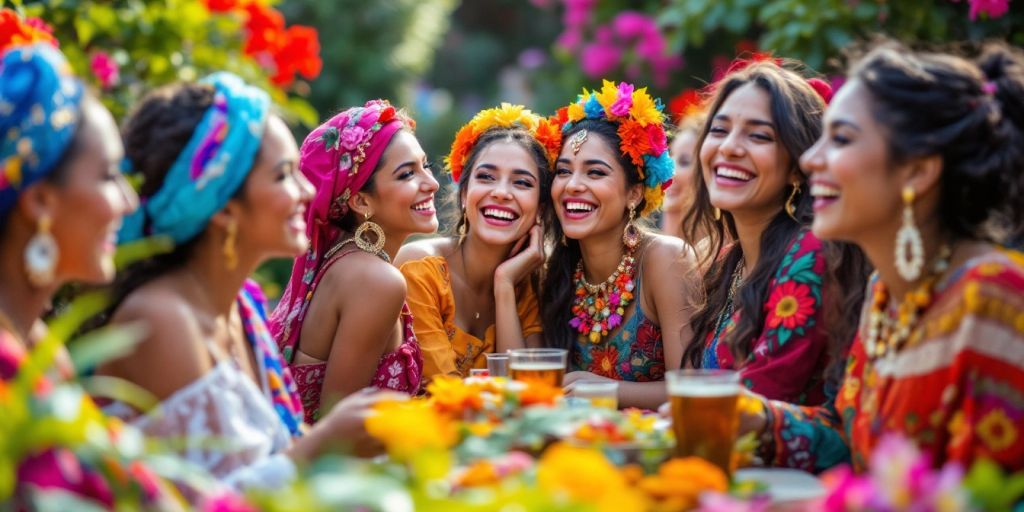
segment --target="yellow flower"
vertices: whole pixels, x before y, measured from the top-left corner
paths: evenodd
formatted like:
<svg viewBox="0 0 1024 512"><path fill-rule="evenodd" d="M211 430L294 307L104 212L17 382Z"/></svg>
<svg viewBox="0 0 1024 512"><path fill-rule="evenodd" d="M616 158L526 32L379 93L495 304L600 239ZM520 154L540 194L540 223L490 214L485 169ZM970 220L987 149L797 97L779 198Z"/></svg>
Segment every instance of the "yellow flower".
<svg viewBox="0 0 1024 512"><path fill-rule="evenodd" d="M658 418L655 414L650 414L645 415L640 410L632 409L627 412L627 420L629 425L638 433L648 433L653 432L655 424Z"/></svg>
<svg viewBox="0 0 1024 512"><path fill-rule="evenodd" d="M551 446L540 459L537 469L537 482L541 489L554 494L563 494L576 501L593 504L601 511L618 512L625 510L645 510L646 498L630 487L628 479L598 451L590 449L570 446L562 443L558 443Z"/></svg>
<svg viewBox="0 0 1024 512"><path fill-rule="evenodd" d="M475 421L477 422L466 423L466 429L474 436L484 438L488 437L494 429L494 425L488 421Z"/></svg>
<svg viewBox="0 0 1024 512"><path fill-rule="evenodd" d="M645 87L634 91L632 98L632 106L630 110L630 114L636 122L645 127L649 124L661 124L664 120L664 115L655 106L654 100L647 92L647 88Z"/></svg>
<svg viewBox="0 0 1024 512"><path fill-rule="evenodd" d="M483 110L476 115L471 122L480 133L490 128L498 126L503 127L510 127L517 123L530 130L536 126L537 116L521 105L514 105L507 103L501 103L500 107Z"/></svg>
<svg viewBox="0 0 1024 512"><path fill-rule="evenodd" d="M374 406L373 412L365 421L365 426L368 433L383 443L392 457L403 461L410 460L416 453L426 450L447 449L454 445L457 440L457 433L453 422L433 408L430 403L424 400L411 400L402 402L382 402Z"/></svg>
<svg viewBox="0 0 1024 512"><path fill-rule="evenodd" d="M585 117L585 112L582 105L578 102L569 105L567 113L568 118L569 122L577 122Z"/></svg>
<svg viewBox="0 0 1024 512"><path fill-rule="evenodd" d="M1017 429L1013 422L1002 409L994 409L984 416L976 427L978 435L990 450L994 452L998 452L1006 449L1013 445L1017 439Z"/></svg>
<svg viewBox="0 0 1024 512"><path fill-rule="evenodd" d="M659 209L664 199L664 191L659 187L645 187L645 207L640 216L645 216Z"/></svg>
<svg viewBox="0 0 1024 512"><path fill-rule="evenodd" d="M600 105L608 112L612 104L617 100L618 94L618 89L614 83L608 80L602 80L602 87L600 91L595 93L596 98Z"/></svg>

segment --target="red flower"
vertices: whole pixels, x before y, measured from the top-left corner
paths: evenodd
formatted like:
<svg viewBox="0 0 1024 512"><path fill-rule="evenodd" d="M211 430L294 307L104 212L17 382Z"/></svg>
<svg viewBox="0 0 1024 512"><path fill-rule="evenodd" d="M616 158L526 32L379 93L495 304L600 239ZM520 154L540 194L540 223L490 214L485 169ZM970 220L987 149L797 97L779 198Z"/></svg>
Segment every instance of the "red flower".
<svg viewBox="0 0 1024 512"><path fill-rule="evenodd" d="M610 345L603 349L594 349L592 352L592 362L590 366L589 371L597 375L607 377L614 378L619 377L616 368L618 363L619 355L617 347Z"/></svg>
<svg viewBox="0 0 1024 512"><path fill-rule="evenodd" d="M274 52L274 60L276 67L276 72L271 81L277 85L289 85L294 81L296 72L308 79L315 78L320 72L322 68L322 61L319 55L320 49L317 31L308 26L295 25L287 29L282 38L283 43L279 49Z"/></svg>
<svg viewBox="0 0 1024 512"><path fill-rule="evenodd" d="M793 281L787 281L774 289L769 299L767 324L769 328L776 328L781 325L790 330L805 324L814 311L815 299L811 296L809 287L804 284L797 283Z"/></svg>
<svg viewBox="0 0 1024 512"><path fill-rule="evenodd" d="M282 14L275 9L256 2L251 2L244 7L247 15L247 19L244 26L248 36L243 50L246 55L256 56L264 52L272 52L281 46L284 35L285 22Z"/></svg>
<svg viewBox="0 0 1024 512"><path fill-rule="evenodd" d="M202 0L208 10L215 13L221 13L230 12L239 8L240 4L240 0Z"/></svg>
<svg viewBox="0 0 1024 512"><path fill-rule="evenodd" d="M637 122L628 120L621 123L618 129L618 134L621 141L620 148L622 153L630 157L634 164L638 166L643 166L643 156L651 150L650 139L646 129Z"/></svg>
<svg viewBox="0 0 1024 512"><path fill-rule="evenodd" d="M52 35L52 28L37 18L23 18L13 10L5 8L0 10L0 52L12 46L23 45L39 42L45 42L57 47L58 43Z"/></svg>
<svg viewBox="0 0 1024 512"><path fill-rule="evenodd" d="M668 109L674 120L678 123L684 118L699 112L703 109L703 99L699 91L695 89L687 89L671 99L668 105Z"/></svg>

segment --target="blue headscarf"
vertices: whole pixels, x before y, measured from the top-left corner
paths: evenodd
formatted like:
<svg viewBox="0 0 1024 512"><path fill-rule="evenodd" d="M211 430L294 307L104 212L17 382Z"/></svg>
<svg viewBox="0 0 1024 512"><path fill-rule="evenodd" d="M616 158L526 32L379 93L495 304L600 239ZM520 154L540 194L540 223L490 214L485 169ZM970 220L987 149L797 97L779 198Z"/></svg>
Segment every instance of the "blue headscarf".
<svg viewBox="0 0 1024 512"><path fill-rule="evenodd" d="M11 48L0 57L0 220L4 219L15 204L21 191L49 174L55 169L73 140L80 115L80 106L83 90L81 82L74 77L64 56L53 45L41 44Z"/></svg>
<svg viewBox="0 0 1024 512"><path fill-rule="evenodd" d="M130 242L148 236L169 236L176 245L190 240L203 230L212 216L224 206L240 187L251 170L260 145L270 104L268 95L260 89L246 84L237 75L219 71L200 82L214 85L216 91L213 103L207 110L182 153L177 158L167 173L161 186L152 196L142 198L142 205L130 216L126 217L118 238L120 243Z"/></svg>

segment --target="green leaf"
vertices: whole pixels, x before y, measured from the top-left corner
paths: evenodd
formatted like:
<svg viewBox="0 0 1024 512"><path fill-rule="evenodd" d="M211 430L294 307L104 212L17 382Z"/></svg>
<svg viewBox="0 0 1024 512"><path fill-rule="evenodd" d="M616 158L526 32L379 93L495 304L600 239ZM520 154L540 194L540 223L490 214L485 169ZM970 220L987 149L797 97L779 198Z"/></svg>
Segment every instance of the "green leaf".
<svg viewBox="0 0 1024 512"><path fill-rule="evenodd" d="M92 331L69 344L69 351L75 367L80 370L95 368L101 363L115 359L131 352L133 347L140 341L147 329L141 324L131 324L118 326L109 326Z"/></svg>

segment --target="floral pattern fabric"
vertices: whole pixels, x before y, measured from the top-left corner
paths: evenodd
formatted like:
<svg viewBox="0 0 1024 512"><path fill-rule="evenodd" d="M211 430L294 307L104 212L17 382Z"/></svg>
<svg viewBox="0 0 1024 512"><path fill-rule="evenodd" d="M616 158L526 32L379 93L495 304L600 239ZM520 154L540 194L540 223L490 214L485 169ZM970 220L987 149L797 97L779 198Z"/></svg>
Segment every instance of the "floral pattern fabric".
<svg viewBox="0 0 1024 512"><path fill-rule="evenodd" d="M805 405L821 405L826 401L823 372L827 364L827 339L823 319L823 275L827 266L821 242L810 231L801 231L788 248L779 268L769 285L768 300L765 305L765 321L761 332L752 345L752 352L745 362L737 362L726 343L721 342L733 332L742 312L737 309L725 323L716 341L714 332L708 334L703 361L704 368L739 369L743 384L749 389L770 399L779 400Z"/></svg>
<svg viewBox="0 0 1024 512"><path fill-rule="evenodd" d="M914 440L936 466L955 460L967 466L979 458L990 458L1010 471L1024 470L1024 253L1006 250L973 259L949 274L935 289L933 300L911 332L906 344L890 357L869 358L862 342L868 328L863 313L860 331L848 357L845 380L829 404L819 407L800 407L779 402L769 403L772 449L764 454L773 464L819 471L851 458L855 468L863 469L868 463L868 457L883 434L894 431Z"/></svg>
<svg viewBox="0 0 1024 512"><path fill-rule="evenodd" d="M570 371L587 371L597 375L623 381L646 382L664 380L666 368L661 329L644 315L640 302L640 277L638 273L635 295L637 298L633 312L613 336L606 337L597 344L590 342L586 335L579 336L572 351Z"/></svg>

